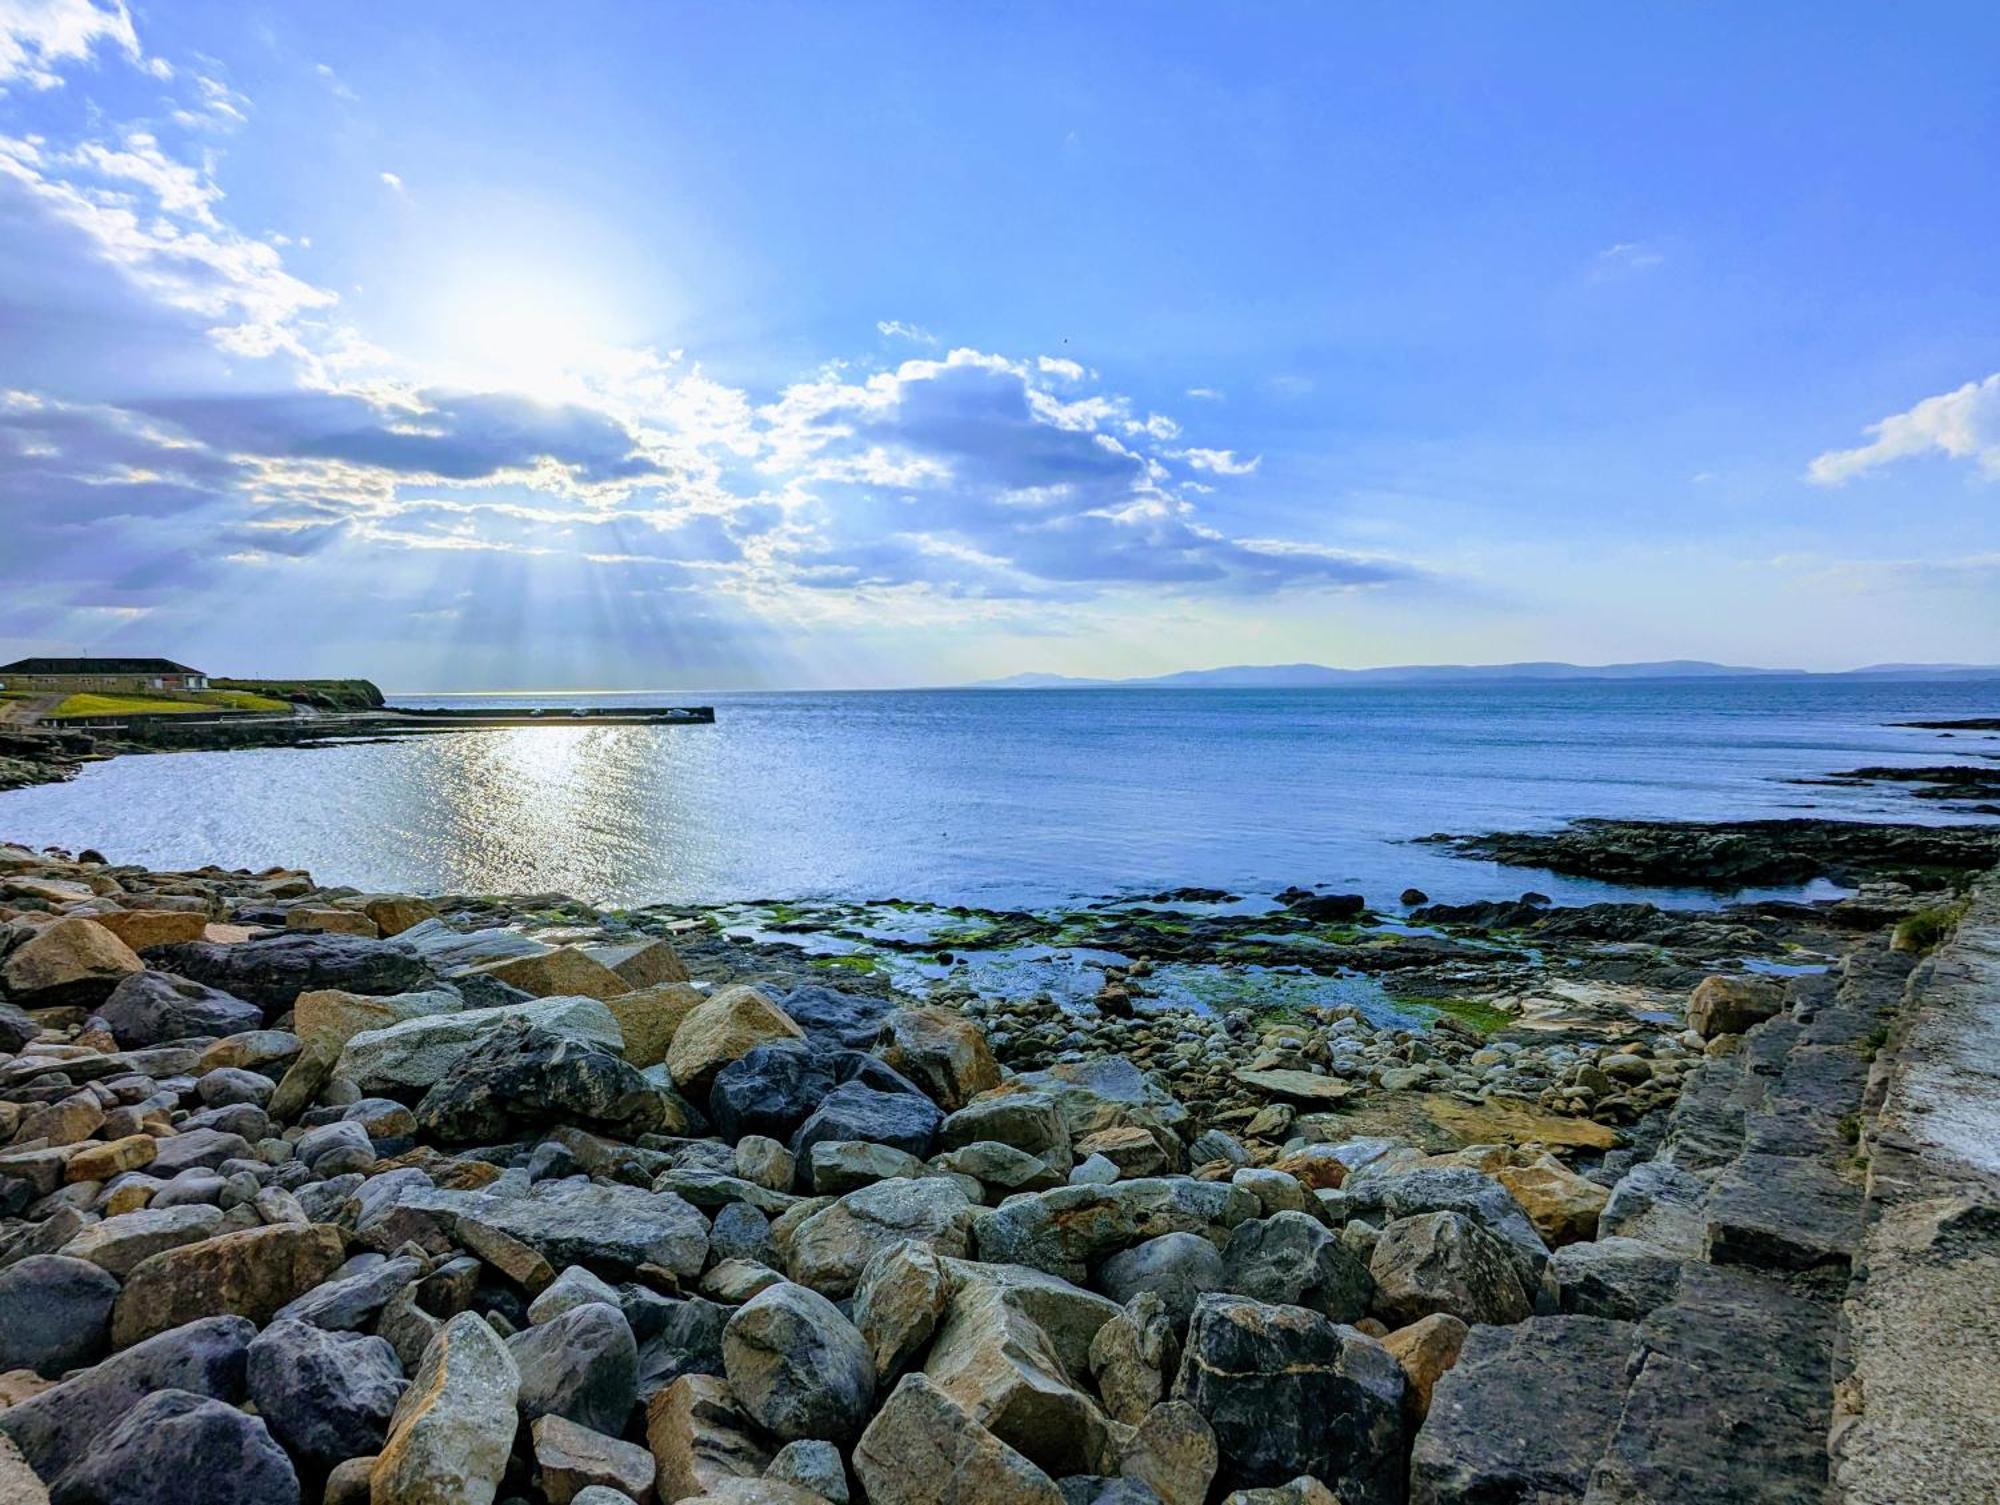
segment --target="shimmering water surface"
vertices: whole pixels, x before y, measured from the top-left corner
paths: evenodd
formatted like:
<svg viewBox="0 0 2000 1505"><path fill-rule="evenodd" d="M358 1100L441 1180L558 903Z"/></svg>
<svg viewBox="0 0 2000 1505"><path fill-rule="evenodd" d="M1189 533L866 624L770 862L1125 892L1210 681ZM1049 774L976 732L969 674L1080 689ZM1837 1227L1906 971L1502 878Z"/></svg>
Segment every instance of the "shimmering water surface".
<svg viewBox="0 0 2000 1505"><path fill-rule="evenodd" d="M2000 755L2000 738L1897 728L1896 720L2000 714L2000 684L1761 680L1286 691L912 692L717 696L715 726L599 728L559 725L315 748L126 757L87 769L75 782L0 795L0 838L102 849L119 860L159 865L307 865L321 881L420 891L562 891L599 902L902 897L997 906L1031 906L1195 884L1263 895L1293 883L1357 890L1384 904L1412 884L1450 901L1513 894L1530 885L1572 902L1611 894L1603 886L1459 859L1407 840L1424 832L1548 828L1582 815L1709 819L1801 814L1910 820L1970 819L1895 790L1807 787L1785 781L1872 763L1961 762ZM483 705L655 704L689 697L650 695L403 697L404 703Z"/></svg>

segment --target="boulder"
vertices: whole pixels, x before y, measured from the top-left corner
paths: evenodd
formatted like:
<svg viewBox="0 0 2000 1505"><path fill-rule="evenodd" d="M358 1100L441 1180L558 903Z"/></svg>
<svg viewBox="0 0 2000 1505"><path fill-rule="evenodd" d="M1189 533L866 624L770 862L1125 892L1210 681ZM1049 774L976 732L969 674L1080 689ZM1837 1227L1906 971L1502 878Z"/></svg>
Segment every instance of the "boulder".
<svg viewBox="0 0 2000 1505"><path fill-rule="evenodd" d="M496 979L536 997L581 996L603 1000L631 990L631 985L608 966L577 946L563 946L487 963L460 974Z"/></svg>
<svg viewBox="0 0 2000 1505"><path fill-rule="evenodd" d="M588 955L617 974L628 990L646 990L669 984L687 984L692 976L670 942L666 938L651 937L637 941L585 947Z"/></svg>
<svg viewBox="0 0 2000 1505"><path fill-rule="evenodd" d="M675 1032L665 1060L676 1086L698 1101L705 1097L719 1071L757 1046L785 1039L802 1039L803 1031L768 998L752 986L737 985L722 989L691 1010Z"/></svg>
<svg viewBox="0 0 2000 1505"><path fill-rule="evenodd" d="M342 1231L329 1225L291 1224L254 1228L163 1251L142 1261L128 1274L112 1315L113 1346L124 1348L159 1333L205 1317L234 1313L264 1323L280 1308L331 1275L345 1260Z"/></svg>
<svg viewBox="0 0 2000 1505"><path fill-rule="evenodd" d="M752 1134L786 1142L836 1084L832 1065L826 1054L801 1043L785 1042L756 1046L718 1071L708 1098L709 1115L719 1136L731 1143Z"/></svg>
<svg viewBox="0 0 2000 1505"><path fill-rule="evenodd" d="M35 1008L71 1005L94 1007L102 1003L124 977L144 971L144 963L130 947L92 919L64 918L42 926L0 962L0 983L16 1003Z"/></svg>
<svg viewBox="0 0 2000 1505"><path fill-rule="evenodd" d="M945 1152L931 1163L954 1174L971 1176L1001 1197L1019 1191L1042 1191L1063 1183L1063 1179L1043 1160L1022 1150L994 1141L978 1141L961 1148Z"/></svg>
<svg viewBox="0 0 2000 1505"><path fill-rule="evenodd" d="M1596 1241L1574 1243L1557 1250L1552 1260L1561 1312L1634 1321L1673 1300L1681 1279L1682 1259L1650 1243L1625 1237L1612 1237Z"/></svg>
<svg viewBox="0 0 2000 1505"><path fill-rule="evenodd" d="M938 1007L900 1008L886 1016L875 1054L918 1086L947 1113L958 1110L1000 1082L1000 1068L978 1023L954 1010Z"/></svg>
<svg viewBox="0 0 2000 1505"><path fill-rule="evenodd" d="M349 1037L339 1057L333 1074L355 1084L364 1093L394 1093L428 1088L499 1026L514 1021L537 1026L614 1051L623 1048L615 1020L600 1001L582 998L552 998L525 1003L420 1016Z"/></svg>
<svg viewBox="0 0 2000 1505"><path fill-rule="evenodd" d="M791 1278L835 1300L851 1295L866 1263L884 1248L912 1239L946 1257L961 1258L970 1253L973 1223L971 1207L956 1184L940 1178L880 1182L850 1193L804 1218L791 1230L787 1263Z"/></svg>
<svg viewBox="0 0 2000 1505"><path fill-rule="evenodd" d="M58 1254L29 1256L0 1271L0 1372L25 1368L50 1378L95 1362L108 1349L110 1314L118 1292L118 1280L94 1263Z"/></svg>
<svg viewBox="0 0 2000 1505"><path fill-rule="evenodd" d="M686 981L668 981L639 990L619 993L603 1001L616 1020L625 1043L625 1058L631 1065L642 1068L664 1063L670 1042L684 1019L706 996Z"/></svg>
<svg viewBox="0 0 2000 1505"><path fill-rule="evenodd" d="M491 1505L508 1461L518 1423L516 1407L520 1376L506 1346L481 1316L468 1311L451 1318L432 1341L391 1420L388 1439L370 1471L371 1499L388 1505Z"/></svg>
<svg viewBox="0 0 2000 1505"><path fill-rule="evenodd" d="M0 1411L0 1435L11 1439L37 1473L51 1480L85 1455L144 1397L159 1390L185 1391L233 1403L243 1395L247 1347L257 1329L240 1316L198 1320L142 1342Z"/></svg>
<svg viewBox="0 0 2000 1505"><path fill-rule="evenodd" d="M727 1480L760 1478L771 1458L750 1421L735 1401L729 1383L717 1376L686 1374L652 1396L647 1408L646 1439L657 1468L657 1490L663 1505L707 1495Z"/></svg>
<svg viewBox="0 0 2000 1505"><path fill-rule="evenodd" d="M290 1008L300 993L325 988L371 995L399 994L422 988L434 979L429 965L402 941L302 930L233 943L197 941L156 948L148 959L161 969L209 985L277 1012Z"/></svg>
<svg viewBox="0 0 2000 1505"><path fill-rule="evenodd" d="M871 1505L1064 1505L1063 1496L1047 1474L976 1421L934 1383L920 1373L905 1376L870 1423L853 1451L852 1466Z"/></svg>
<svg viewBox="0 0 2000 1505"><path fill-rule="evenodd" d="M884 1145L920 1158L926 1157L943 1114L925 1098L910 1093L879 1091L857 1079L844 1082L823 1098L794 1134L789 1148L798 1160L809 1161L814 1144L824 1141L856 1141Z"/></svg>
<svg viewBox="0 0 2000 1505"><path fill-rule="evenodd" d="M866 1050L874 1044L880 1033L882 1019L895 1007L891 998L847 993L819 984L805 984L778 1000L785 1013L805 1032L806 1038L816 1046L828 1049Z"/></svg>
<svg viewBox="0 0 2000 1505"><path fill-rule="evenodd" d="M875 1391L875 1369L869 1347L858 1330L829 1300L804 1286L782 1282L764 1289L730 1319L723 1333L724 1371L740 1407L765 1431L785 1442L809 1437L844 1443L858 1435L868 1416Z"/></svg>
<svg viewBox="0 0 2000 1505"><path fill-rule="evenodd" d="M764 1475L766 1480L787 1484L815 1495L833 1505L848 1505L849 1493L845 1467L839 1451L833 1444L822 1440L802 1439L787 1443L773 1458Z"/></svg>
<svg viewBox="0 0 2000 1505"><path fill-rule="evenodd" d="M1464 1321L1447 1313L1436 1313L1384 1335L1383 1344L1402 1366L1406 1381L1406 1410L1412 1425L1419 1425L1427 1414L1436 1382L1454 1366L1470 1328Z"/></svg>
<svg viewBox="0 0 2000 1505"><path fill-rule="evenodd" d="M1375 1310L1393 1327L1404 1326L1437 1312L1447 1312L1469 1323L1515 1323L1532 1314L1533 1300L1522 1288L1516 1268L1505 1245L1466 1215L1456 1212L1436 1212L1395 1219L1382 1230L1368 1266L1376 1285Z"/></svg>
<svg viewBox="0 0 2000 1505"><path fill-rule="evenodd" d="M1160 1297L1175 1328L1185 1327L1201 1294L1226 1288L1227 1272L1222 1254L1212 1241L1191 1232L1174 1232L1161 1235L1114 1254L1101 1263L1094 1278L1097 1288L1123 1306L1141 1292L1153 1292Z"/></svg>
<svg viewBox="0 0 2000 1505"><path fill-rule="evenodd" d="M882 1180L911 1179L932 1173L926 1163L911 1153L886 1145L853 1140L823 1139L812 1144L809 1155L810 1181L814 1194L836 1196Z"/></svg>
<svg viewBox="0 0 2000 1505"><path fill-rule="evenodd" d="M928 1344L949 1303L954 1285L943 1261L935 1251L919 1241L903 1241L881 1248L864 1266L857 1281L852 1304L853 1320L870 1354L875 1372L885 1384L896 1379Z"/></svg>
<svg viewBox="0 0 2000 1505"><path fill-rule="evenodd" d="M203 912L157 909L103 911L89 916L136 953L154 946L202 939L208 922Z"/></svg>
<svg viewBox="0 0 2000 1505"><path fill-rule="evenodd" d="M378 1254L363 1254L350 1259L334 1276L277 1310L273 1321L295 1320L333 1331L358 1331L372 1326L389 1299L424 1275L423 1263L413 1256L387 1258Z"/></svg>
<svg viewBox="0 0 2000 1505"><path fill-rule="evenodd" d="M589 1302L526 1329L506 1341L519 1375L518 1406L524 1423L549 1414L560 1415L586 1428L613 1436L621 1435L637 1399L637 1344L628 1321L617 1306Z"/></svg>
<svg viewBox="0 0 2000 1505"><path fill-rule="evenodd" d="M1635 1165L1612 1188L1598 1219L1598 1239L1626 1238L1645 1242L1683 1259L1704 1259L1708 1222L1706 1207L1708 1187L1698 1176L1666 1161L1652 1160Z"/></svg>
<svg viewBox="0 0 2000 1505"><path fill-rule="evenodd" d="M398 941L441 973L470 970L504 958L538 954L549 949L545 944L513 929L494 928L468 932L457 931L434 915L421 920L397 935Z"/></svg>
<svg viewBox="0 0 2000 1505"><path fill-rule="evenodd" d="M261 1029L265 1012L258 1006L194 980L148 969L124 975L96 1011L122 1046L132 1049L190 1037L214 1037Z"/></svg>
<svg viewBox="0 0 2000 1505"><path fill-rule="evenodd" d="M49 1505L49 1496L46 1487L12 1443L0 1435L0 1497L14 1505Z"/></svg>
<svg viewBox="0 0 2000 1505"><path fill-rule="evenodd" d="M1507 1246L1525 1292L1537 1290L1550 1253L1525 1211L1506 1188L1490 1176L1468 1167L1423 1167L1405 1171L1371 1171L1352 1177L1343 1189L1355 1208L1378 1208L1390 1219L1438 1211L1457 1211L1500 1239Z"/></svg>
<svg viewBox="0 0 2000 1505"><path fill-rule="evenodd" d="M567 1179L537 1183L524 1197L501 1198L474 1195L458 1214L459 1223L496 1231L530 1246L557 1269L574 1263L629 1271L651 1263L691 1280L708 1261L707 1222L695 1208L673 1193L655 1193L639 1187Z"/></svg>
<svg viewBox="0 0 2000 1505"><path fill-rule="evenodd" d="M322 1471L350 1457L378 1453L384 1444L388 1423L406 1387L404 1372L390 1344L381 1337L327 1330L295 1320L275 1320L250 1343L247 1356L248 1394L273 1433L296 1455Z"/></svg>
<svg viewBox="0 0 2000 1505"><path fill-rule="evenodd" d="M1327 1482L1343 1505L1398 1505L1403 1499L1404 1462L1402 1424L1404 1376L1398 1363L1378 1341L1298 1306L1271 1306L1234 1296L1210 1295L1201 1299L1189 1328L1175 1394L1201 1412L1215 1432L1224 1487L1276 1486L1305 1473Z"/></svg>
<svg viewBox="0 0 2000 1505"><path fill-rule="evenodd" d="M202 1241L216 1234L223 1220L220 1207L195 1204L184 1206L152 1206L106 1218L83 1229L62 1248L63 1255L90 1262L121 1279L144 1260L167 1249Z"/></svg>
<svg viewBox="0 0 2000 1505"><path fill-rule="evenodd" d="M294 1029L306 1045L327 1052L330 1060L354 1035L386 1028L409 1019L462 1011L466 1003L455 989L439 987L425 990L377 996L332 989L317 989L300 994L294 1006Z"/></svg>
<svg viewBox="0 0 2000 1505"><path fill-rule="evenodd" d="M1783 1011L1785 1001L1784 986L1773 978L1719 974L1706 977L1692 991L1687 1006L1687 1025L1705 1040L1729 1034L1740 1034Z"/></svg>
<svg viewBox="0 0 2000 1505"><path fill-rule="evenodd" d="M1184 1400L1169 1400L1151 1408L1140 1421L1135 1435L1124 1443L1119 1461L1122 1478L1145 1486L1165 1505L1204 1505L1219 1464L1219 1446L1213 1429L1198 1409Z"/></svg>
<svg viewBox="0 0 2000 1505"><path fill-rule="evenodd" d="M1492 1173L1523 1208L1539 1235L1551 1249L1596 1237L1598 1219L1608 1199L1608 1189L1574 1172L1553 1157L1545 1155L1525 1166L1507 1165Z"/></svg>
<svg viewBox="0 0 2000 1505"><path fill-rule="evenodd" d="M1071 1132L1057 1097L1049 1093L1021 1091L996 1094L963 1107L946 1117L938 1131L939 1149L956 1150L981 1141L1002 1143L1043 1160L1056 1173L1065 1175L1074 1163Z"/></svg>
<svg viewBox="0 0 2000 1505"><path fill-rule="evenodd" d="M342 901L343 907L353 908L375 922L378 931L384 938L399 935L424 921L436 918L438 913L436 905L426 898L400 894L365 894Z"/></svg>
<svg viewBox="0 0 2000 1505"><path fill-rule="evenodd" d="M183 1390L165 1389L144 1397L51 1482L51 1505L300 1505L300 1488L291 1460L271 1437L264 1421L221 1401Z"/></svg>
<svg viewBox="0 0 2000 1505"><path fill-rule="evenodd" d="M352 910L322 905L296 905L285 912L285 923L288 930L345 934L373 938L380 934L378 925L365 914Z"/></svg>
<svg viewBox="0 0 2000 1505"><path fill-rule="evenodd" d="M1023 1264L1080 1282L1090 1266L1120 1250L1170 1232L1196 1233L1218 1243L1239 1224L1262 1212L1255 1196L1231 1184L1178 1178L1148 1178L1105 1185L1067 1185L1047 1192L1013 1197L980 1220L977 1230L979 1257L989 1262Z"/></svg>
<svg viewBox="0 0 2000 1505"><path fill-rule="evenodd" d="M578 1307L596 1302L622 1310L618 1292L583 1266L573 1265L563 1270L558 1277L535 1297L528 1307L528 1321L537 1325L548 1322Z"/></svg>
<svg viewBox="0 0 2000 1505"><path fill-rule="evenodd" d="M646 1448L591 1430L553 1413L539 1417L531 1426L532 1447L538 1476L551 1505L569 1505L584 1491L594 1487L619 1491L622 1497L643 1504L653 1499L656 1465Z"/></svg>
<svg viewBox="0 0 2000 1505"><path fill-rule="evenodd" d="M1299 1211L1280 1211L1267 1218L1249 1220L1233 1230L1223 1252L1224 1277L1220 1288L1264 1303L1306 1306L1337 1322L1354 1323L1367 1314L1375 1286L1365 1263L1318 1219Z"/></svg>
<svg viewBox="0 0 2000 1505"><path fill-rule="evenodd" d="M423 1097L416 1110L417 1124L430 1139L447 1143L488 1143L529 1137L547 1123L580 1123L586 1128L630 1139L647 1132L685 1132L687 1122L667 1123L669 1099L614 1052L521 1019L505 1020L453 1062Z"/></svg>

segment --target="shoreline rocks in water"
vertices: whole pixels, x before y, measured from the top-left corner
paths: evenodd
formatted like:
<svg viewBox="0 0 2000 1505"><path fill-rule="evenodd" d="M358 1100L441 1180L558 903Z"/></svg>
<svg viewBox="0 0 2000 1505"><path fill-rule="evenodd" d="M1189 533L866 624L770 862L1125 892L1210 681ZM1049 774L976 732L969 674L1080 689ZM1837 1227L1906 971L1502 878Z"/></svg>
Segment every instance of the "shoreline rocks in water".
<svg viewBox="0 0 2000 1505"><path fill-rule="evenodd" d="M1866 1109L1868 1042L1894 1021L1918 958L1857 918L1795 914L1773 924L1846 951L1838 972L1764 981L1728 971L1687 990L1674 1017L1602 1030L1380 1026L1337 1004L1203 1017L983 996L949 980L915 998L869 978L836 988L792 945L755 946L657 913L603 915L555 896L432 900L322 888L300 871L164 873L0 846L0 1481L16 1498L146 1505L721 1502L725 1505L1161 1505L1436 1502L1584 1498L1596 1479L1626 1500L1804 1498L1825 1468L1832 1323L1860 1232L1849 1123ZM1686 925L1688 963L1734 921L1524 903L1430 918L1464 937L1534 933L1562 963ZM1742 1448L1693 1447L1706 1406ZM199 919L149 936L133 915Z"/></svg>

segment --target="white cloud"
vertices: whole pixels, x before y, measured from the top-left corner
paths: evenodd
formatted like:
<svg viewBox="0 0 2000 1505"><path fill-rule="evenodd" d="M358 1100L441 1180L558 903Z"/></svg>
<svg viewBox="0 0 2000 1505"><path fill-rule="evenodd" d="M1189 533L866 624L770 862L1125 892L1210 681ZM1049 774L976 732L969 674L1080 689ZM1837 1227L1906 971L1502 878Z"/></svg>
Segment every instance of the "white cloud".
<svg viewBox="0 0 2000 1505"><path fill-rule="evenodd" d="M406 191L403 179L396 173L384 170L379 175L380 181L391 190L398 194L402 194Z"/></svg>
<svg viewBox="0 0 2000 1505"><path fill-rule="evenodd" d="M114 46L135 62L140 59L140 47L130 15L121 0L99 4L89 0L0 0L0 89L17 80L38 91L59 87L63 81L57 66L88 59L101 42Z"/></svg>
<svg viewBox="0 0 2000 1505"><path fill-rule="evenodd" d="M1927 398L1904 412L1889 416L1867 428L1873 439L1866 445L1823 453L1810 462L1806 476L1817 485L1837 485L1880 466L1931 453L1975 462L1985 476L2000 480L2000 372L1977 382L1969 382L1954 391Z"/></svg>
<svg viewBox="0 0 2000 1505"><path fill-rule="evenodd" d="M1600 277L1648 270L1664 264L1665 254L1647 242L1618 242L1599 252L1593 261L1593 273Z"/></svg>
<svg viewBox="0 0 2000 1505"><path fill-rule="evenodd" d="M1211 387L1199 386L1187 389L1185 394L1188 398L1201 401L1220 401L1224 399L1223 391Z"/></svg>
<svg viewBox="0 0 2000 1505"><path fill-rule="evenodd" d="M1242 460L1230 449L1200 448L1189 448L1180 455L1195 469L1216 475L1239 476L1253 473L1261 463L1261 455Z"/></svg>
<svg viewBox="0 0 2000 1505"><path fill-rule="evenodd" d="M1039 356L1037 360L1037 368L1042 374L1056 377L1068 381L1081 381L1086 374L1085 369L1081 364L1071 359L1046 356Z"/></svg>
<svg viewBox="0 0 2000 1505"><path fill-rule="evenodd" d="M886 338L898 338L924 345L935 345L939 343L937 336L921 326L903 321L891 319L878 321L876 325L879 334Z"/></svg>

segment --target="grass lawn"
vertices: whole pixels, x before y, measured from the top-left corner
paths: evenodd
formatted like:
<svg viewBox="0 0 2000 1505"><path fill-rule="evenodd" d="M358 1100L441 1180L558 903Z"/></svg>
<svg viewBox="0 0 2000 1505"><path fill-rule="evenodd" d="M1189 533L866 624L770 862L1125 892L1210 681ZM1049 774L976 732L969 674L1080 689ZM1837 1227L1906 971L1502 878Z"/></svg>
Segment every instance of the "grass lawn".
<svg viewBox="0 0 2000 1505"><path fill-rule="evenodd" d="M245 692L211 691L169 696L152 696L86 693L73 694L64 700L49 714L55 718L109 716L192 714L215 709L280 712L290 710L287 702Z"/></svg>

